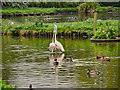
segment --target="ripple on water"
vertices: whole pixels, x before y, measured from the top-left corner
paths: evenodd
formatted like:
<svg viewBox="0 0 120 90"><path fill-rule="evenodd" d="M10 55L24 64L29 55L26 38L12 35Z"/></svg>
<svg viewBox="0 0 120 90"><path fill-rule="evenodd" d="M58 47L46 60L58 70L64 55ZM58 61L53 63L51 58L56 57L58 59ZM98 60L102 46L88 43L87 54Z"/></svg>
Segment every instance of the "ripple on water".
<svg viewBox="0 0 120 90"><path fill-rule="evenodd" d="M51 54L48 50L49 40L47 39L42 39L40 38L35 40L27 39L24 40L20 43L16 43L15 42L19 40L19 39L15 41L5 44L3 42L4 47L3 48L3 57L4 55L3 61L3 65L2 69L4 73L5 70L5 74L2 76L8 81L10 81L9 84L16 85L20 88L27 88L31 83L33 86L33 88L62 88L82 88L94 87L98 88L101 87L103 88L108 86L109 84L111 87L115 87L117 81L118 73L118 69L117 64L118 66L118 62L117 58L114 58L118 52L116 48L117 43L115 44L106 44L106 45L108 49L104 49L105 47L100 45L89 42L89 40L84 40L84 41L80 43L81 39L71 40L66 40L64 45L64 40L61 40L61 42L65 47L66 53L65 51L64 55L59 55L57 52L53 53L54 55ZM111 61L110 63L102 64L101 62L97 61L94 55L95 50L97 50L96 53L103 53L108 54L105 56L107 56L111 55L111 51L112 53ZM100 76L96 77L89 78L86 73L88 68L95 70L100 70ZM61 57L63 58L64 56L69 57L73 57L73 62L64 62L60 59ZM58 60L59 64L58 66L53 65L54 59L55 58L59 58ZM3 40L7 42L8 38ZM27 42L33 42L29 44ZM104 86L102 86L102 83L104 83ZM89 48L89 44L90 46L92 48ZM15 45L12 43L15 43Z"/></svg>

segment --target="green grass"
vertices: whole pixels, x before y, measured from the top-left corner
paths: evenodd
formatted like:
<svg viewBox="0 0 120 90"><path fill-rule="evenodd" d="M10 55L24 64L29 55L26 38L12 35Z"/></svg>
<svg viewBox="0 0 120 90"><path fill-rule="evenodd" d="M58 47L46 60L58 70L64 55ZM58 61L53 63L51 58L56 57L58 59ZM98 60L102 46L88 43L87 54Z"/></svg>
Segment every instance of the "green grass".
<svg viewBox="0 0 120 90"><path fill-rule="evenodd" d="M120 7L116 7L109 9L111 8L103 7L98 7L97 6L96 11L100 12L104 12L115 11L120 11Z"/></svg>
<svg viewBox="0 0 120 90"><path fill-rule="evenodd" d="M25 9L13 8L2 8L2 15L17 15L21 14L19 15L28 14L47 14L60 12L67 11L78 11L77 7L75 8L44 8L34 7L30 7ZM95 9L99 12L101 12L110 11L111 9L104 7L98 7ZM114 11L120 11L120 7L115 7L111 10Z"/></svg>
<svg viewBox="0 0 120 90"><path fill-rule="evenodd" d="M22 14L20 15L27 14L45 14L56 13L58 11L62 12L63 11L77 11L77 8L42 8L36 7L32 7L30 8L25 9L13 8L3 8L2 11L2 15L6 15L9 14L13 15Z"/></svg>

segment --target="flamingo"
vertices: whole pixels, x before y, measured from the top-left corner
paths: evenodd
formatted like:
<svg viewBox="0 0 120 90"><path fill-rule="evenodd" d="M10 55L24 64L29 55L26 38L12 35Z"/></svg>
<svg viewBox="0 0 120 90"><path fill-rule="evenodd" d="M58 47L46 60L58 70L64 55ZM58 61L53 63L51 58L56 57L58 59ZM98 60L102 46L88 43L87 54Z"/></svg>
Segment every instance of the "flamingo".
<svg viewBox="0 0 120 90"><path fill-rule="evenodd" d="M52 41L53 42L49 44L49 49L53 54L53 52L55 48L54 38L54 34L53 33Z"/></svg>
<svg viewBox="0 0 120 90"><path fill-rule="evenodd" d="M54 25L54 29L55 39L55 45L59 52L60 52L60 49L63 53L65 51L61 43L58 41L56 39L57 27L58 26Z"/></svg>

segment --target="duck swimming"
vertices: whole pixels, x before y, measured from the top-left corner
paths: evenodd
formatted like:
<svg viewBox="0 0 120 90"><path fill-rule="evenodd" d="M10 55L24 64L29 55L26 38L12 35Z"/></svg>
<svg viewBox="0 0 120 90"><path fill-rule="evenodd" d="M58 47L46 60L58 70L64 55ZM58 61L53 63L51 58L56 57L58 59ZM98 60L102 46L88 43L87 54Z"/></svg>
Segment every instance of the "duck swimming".
<svg viewBox="0 0 120 90"><path fill-rule="evenodd" d="M34 90L32 87L32 83L31 85L30 83L29 88L28 90Z"/></svg>
<svg viewBox="0 0 120 90"><path fill-rule="evenodd" d="M98 54L96 58L98 59L102 58L101 57L100 53L99 56Z"/></svg>
<svg viewBox="0 0 120 90"><path fill-rule="evenodd" d="M73 58L66 58L66 55L63 59L63 61L68 62L73 62L72 59Z"/></svg>
<svg viewBox="0 0 120 90"><path fill-rule="evenodd" d="M106 58L108 57L104 58L104 56L102 56L101 60L104 61L110 61L110 58Z"/></svg>
<svg viewBox="0 0 120 90"><path fill-rule="evenodd" d="M92 70L92 72L89 68L87 72L87 73L89 77L95 77L99 75L100 73L100 71L96 70Z"/></svg>

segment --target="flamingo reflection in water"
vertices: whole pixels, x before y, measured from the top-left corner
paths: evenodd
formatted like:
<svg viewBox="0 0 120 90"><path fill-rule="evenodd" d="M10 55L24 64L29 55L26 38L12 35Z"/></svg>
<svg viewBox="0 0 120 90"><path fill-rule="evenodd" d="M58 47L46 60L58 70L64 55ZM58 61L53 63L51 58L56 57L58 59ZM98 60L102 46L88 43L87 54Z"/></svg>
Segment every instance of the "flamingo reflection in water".
<svg viewBox="0 0 120 90"><path fill-rule="evenodd" d="M58 87L58 66L59 68L62 64L62 61L64 57L64 56L63 52L62 54L59 53L58 55L52 54L49 56L50 64L53 68L54 70L55 75L54 73L54 75L56 86L57 89Z"/></svg>

